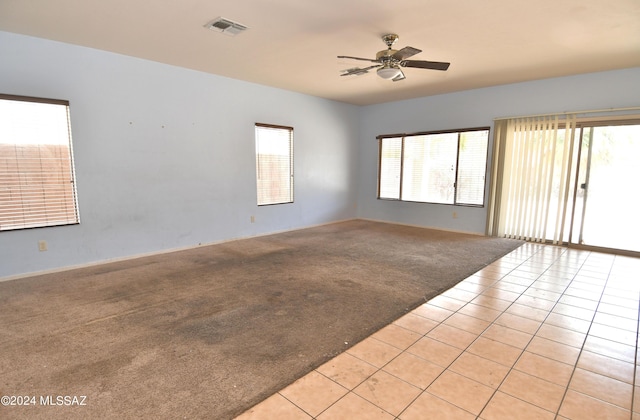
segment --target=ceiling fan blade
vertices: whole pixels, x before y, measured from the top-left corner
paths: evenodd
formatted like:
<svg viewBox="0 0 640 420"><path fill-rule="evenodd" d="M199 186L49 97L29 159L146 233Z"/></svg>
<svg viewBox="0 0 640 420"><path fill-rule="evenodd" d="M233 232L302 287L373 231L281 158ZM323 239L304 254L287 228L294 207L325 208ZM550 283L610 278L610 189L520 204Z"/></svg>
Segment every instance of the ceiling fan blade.
<svg viewBox="0 0 640 420"><path fill-rule="evenodd" d="M405 79L406 78L403 72L400 69L400 73L395 77L391 80L394 82L400 81Z"/></svg>
<svg viewBox="0 0 640 420"><path fill-rule="evenodd" d="M363 58L348 56L337 56L337 58L341 58L352 59L356 60L367 61L376 63L380 62L378 60Z"/></svg>
<svg viewBox="0 0 640 420"><path fill-rule="evenodd" d="M404 60L399 64L403 67L410 67L427 69L438 70L446 71L449 67L451 63L445 62L437 62L417 60Z"/></svg>
<svg viewBox="0 0 640 420"><path fill-rule="evenodd" d="M341 76L355 75L359 75L363 74L368 73L369 70L380 66L378 65L374 65L364 68L354 68L346 70L344 72Z"/></svg>
<svg viewBox="0 0 640 420"><path fill-rule="evenodd" d="M396 60L401 61L412 56L422 52L422 50L408 46L399 50L392 55L392 58Z"/></svg>

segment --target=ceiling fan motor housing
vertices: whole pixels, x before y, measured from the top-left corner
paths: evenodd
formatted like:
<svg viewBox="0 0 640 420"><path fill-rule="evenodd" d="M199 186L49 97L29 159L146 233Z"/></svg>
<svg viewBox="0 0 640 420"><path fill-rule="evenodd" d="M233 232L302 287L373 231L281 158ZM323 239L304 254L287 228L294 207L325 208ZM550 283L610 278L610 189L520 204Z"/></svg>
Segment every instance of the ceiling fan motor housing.
<svg viewBox="0 0 640 420"><path fill-rule="evenodd" d="M388 61L392 61L392 57L397 51L398 50L390 49L386 49L388 50L383 50L378 52L376 55L376 60L379 60L383 62Z"/></svg>

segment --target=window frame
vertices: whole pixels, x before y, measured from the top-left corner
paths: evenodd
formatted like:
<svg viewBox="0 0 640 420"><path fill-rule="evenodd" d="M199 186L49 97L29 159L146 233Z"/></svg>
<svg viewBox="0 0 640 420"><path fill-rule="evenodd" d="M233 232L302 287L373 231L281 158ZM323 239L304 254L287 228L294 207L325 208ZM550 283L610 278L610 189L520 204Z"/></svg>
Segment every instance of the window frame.
<svg viewBox="0 0 640 420"><path fill-rule="evenodd" d="M377 200L409 202L416 203L450 205L464 207L470 207L481 208L485 207L487 199L486 195L487 179L487 173L490 144L490 127L488 126L470 128L430 131L425 131L413 133L386 134L377 136L378 144ZM452 134L457 133L456 146L455 173L453 188L453 202L449 203L436 202L432 201L420 201L403 199L403 180L405 169L405 139L409 137L424 136L444 134ZM486 150L484 158L484 166L482 204L478 204L458 202L458 189L460 170L460 134L477 131L486 131ZM392 139L401 139L400 162L398 185L398 198L386 197L381 197L382 173L382 166L383 156L382 152L384 139Z"/></svg>
<svg viewBox="0 0 640 420"><path fill-rule="evenodd" d="M22 189L26 184L21 180L14 184L10 180L12 176L24 177L25 170L17 167L22 159L33 159L29 157L19 158L17 147L22 145L15 141L5 144L12 145L17 149L14 155L9 155L8 158L13 157L17 168L11 171L9 165L0 174L7 176L5 185L8 192L6 198L11 197L10 187L12 186L20 191L20 205L19 212L22 222L10 221L6 227L0 226L0 232L40 228L75 225L80 223L75 164L74 160L70 108L69 100L53 99L0 93L0 100L64 106L66 117L64 124L66 128L66 142L57 144L63 147L64 156L60 162L69 165L65 169L61 167L51 170L42 170L44 162L42 155L42 146L49 144L53 145L57 143L33 143L38 149L38 159L40 171L32 172L38 175L47 175L60 178L58 182L50 185L57 189L62 189L63 198L58 203L54 202L57 196L47 197L44 178L33 184L40 187L42 193L40 198L31 199L31 203L36 202L35 210L24 204L26 200ZM0 205L0 217L10 219L11 208L16 206L8 200L4 206ZM63 208L64 217L56 216L56 208ZM37 216L33 215L39 210L44 211L44 215ZM65 188L66 181L70 184L70 188ZM11 160L7 160L8 165ZM4 197L0 193L0 198Z"/></svg>
<svg viewBox="0 0 640 420"><path fill-rule="evenodd" d="M294 149L294 128L289 126L261 123L256 122L254 126L254 141L256 165L256 174L255 178L256 182L256 193L257 203L258 207L287 204L292 204L294 201ZM260 178L260 165L258 145L258 130L262 128L280 130L285 130L288 132L289 144L289 155L288 159L289 165L288 184L289 182L289 197L285 200L280 201L264 202L260 201L261 194L260 193L261 189L259 184Z"/></svg>

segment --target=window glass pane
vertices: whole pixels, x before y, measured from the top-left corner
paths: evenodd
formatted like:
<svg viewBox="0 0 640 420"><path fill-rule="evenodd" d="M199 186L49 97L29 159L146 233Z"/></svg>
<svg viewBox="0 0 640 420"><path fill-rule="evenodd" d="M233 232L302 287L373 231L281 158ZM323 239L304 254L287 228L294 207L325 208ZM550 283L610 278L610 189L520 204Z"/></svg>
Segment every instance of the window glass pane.
<svg viewBox="0 0 640 420"><path fill-rule="evenodd" d="M45 100L17 99L0 98L0 230L4 230L72 224L79 223L71 147L71 136L68 115L68 105L63 101L49 103Z"/></svg>
<svg viewBox="0 0 640 420"><path fill-rule="evenodd" d="M381 155L380 160L379 191L379 198L400 199L400 178L401 166L402 144L402 138L382 138L381 141L380 151Z"/></svg>
<svg viewBox="0 0 640 420"><path fill-rule="evenodd" d="M256 126L256 162L257 184L257 199L258 205L278 204L293 202L293 170L292 135L294 131L290 128Z"/></svg>
<svg viewBox="0 0 640 420"><path fill-rule="evenodd" d="M453 198L456 167L457 133L438 134L414 136L405 137L405 144L403 169L402 200L454 204Z"/></svg>
<svg viewBox="0 0 640 420"><path fill-rule="evenodd" d="M458 165L458 178L456 192L456 202L459 204L483 205L484 201L485 180L488 137L488 130L477 131L461 132L460 137Z"/></svg>

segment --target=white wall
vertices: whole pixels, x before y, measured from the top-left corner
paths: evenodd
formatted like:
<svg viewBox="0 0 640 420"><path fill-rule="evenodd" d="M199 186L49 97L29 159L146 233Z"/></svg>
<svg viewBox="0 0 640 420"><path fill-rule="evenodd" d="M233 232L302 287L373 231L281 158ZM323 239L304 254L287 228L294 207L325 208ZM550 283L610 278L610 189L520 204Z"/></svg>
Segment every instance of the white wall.
<svg viewBox="0 0 640 420"><path fill-rule="evenodd" d="M363 218L467 232L484 233L486 222L486 208L477 208L434 204L399 202L376 199L378 150L376 135L490 126L490 149L492 145L493 118L557 112L640 106L640 68L598 73L500 86L365 107L362 109L359 148L358 216ZM453 219L453 212L457 213L457 218Z"/></svg>
<svg viewBox="0 0 640 420"><path fill-rule="evenodd" d="M352 218L356 215L358 107L106 52L8 33L0 32L0 93L70 100L70 105L81 225L0 232L0 278L142 254L303 227ZM256 206L254 122L294 126L295 203L263 207ZM47 240L49 251L38 252L38 240Z"/></svg>

